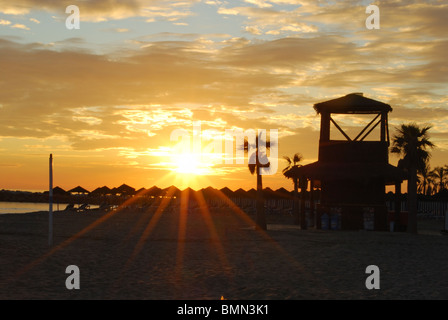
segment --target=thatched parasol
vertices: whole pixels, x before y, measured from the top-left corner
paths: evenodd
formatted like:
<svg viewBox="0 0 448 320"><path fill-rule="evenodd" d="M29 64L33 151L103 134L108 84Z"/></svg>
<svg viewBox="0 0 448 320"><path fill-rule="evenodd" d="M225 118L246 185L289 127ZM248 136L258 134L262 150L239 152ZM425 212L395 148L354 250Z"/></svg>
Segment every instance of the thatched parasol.
<svg viewBox="0 0 448 320"><path fill-rule="evenodd" d="M104 187L100 187L94 190L89 194L93 195L106 195L111 193L111 189L106 186L102 186Z"/></svg>
<svg viewBox="0 0 448 320"><path fill-rule="evenodd" d="M67 191L66 191L60 187L58 186L54 188L53 189L53 195L66 195L67 193Z"/></svg>
<svg viewBox="0 0 448 320"><path fill-rule="evenodd" d="M133 188L125 184L123 184L117 188L116 189L116 193L123 195L134 195L135 193L135 188Z"/></svg>
<svg viewBox="0 0 448 320"><path fill-rule="evenodd" d="M89 194L90 192L84 188L80 186L78 186L68 191L70 193L85 194Z"/></svg>

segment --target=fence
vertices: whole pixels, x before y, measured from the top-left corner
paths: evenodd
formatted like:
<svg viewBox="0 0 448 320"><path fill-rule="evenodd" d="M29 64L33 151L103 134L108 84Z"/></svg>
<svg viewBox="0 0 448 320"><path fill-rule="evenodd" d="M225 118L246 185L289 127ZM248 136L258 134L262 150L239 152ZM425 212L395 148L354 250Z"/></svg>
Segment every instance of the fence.
<svg viewBox="0 0 448 320"><path fill-rule="evenodd" d="M446 211L448 210L448 202L444 201L418 201L418 217L438 219L444 219ZM270 212L274 213L278 211L282 211L292 209L293 205L293 200L287 199L266 199L265 202L265 206L268 210ZM230 199L237 205L242 208L252 207L255 208L256 200L252 199L236 198ZM389 211L395 211L395 201L386 201L386 205ZM401 212L408 212L408 203L405 199L401 203ZM305 203L305 208L308 209L310 208L310 201L306 200ZM318 200L315 201L315 207L321 202Z"/></svg>
<svg viewBox="0 0 448 320"><path fill-rule="evenodd" d="M448 202L444 201L418 201L418 217L438 219L444 219L446 211L448 210ZM256 200L249 198L232 197L229 199L216 198L212 199L206 199L207 206L212 209L217 208L229 207L229 200L243 210L249 213L255 213L256 204ZM293 202L295 201L291 199L265 199L264 203L267 214L292 214ZM386 203L387 209L391 212L395 212L395 201L389 199ZM408 204L406 200L401 201L401 212L408 212ZM310 208L310 201L305 199L305 208L308 212ZM189 206L195 207L199 205L195 200L189 202ZM317 198L314 203L316 209L320 202ZM180 205L178 200L174 202ZM301 206L299 201L299 211Z"/></svg>
<svg viewBox="0 0 448 320"><path fill-rule="evenodd" d="M425 218L444 219L446 211L448 207L448 202L440 201L417 201L417 216ZM395 201L387 201L386 204L390 212L395 210ZM408 211L408 202L405 200L401 202L401 211L403 212Z"/></svg>

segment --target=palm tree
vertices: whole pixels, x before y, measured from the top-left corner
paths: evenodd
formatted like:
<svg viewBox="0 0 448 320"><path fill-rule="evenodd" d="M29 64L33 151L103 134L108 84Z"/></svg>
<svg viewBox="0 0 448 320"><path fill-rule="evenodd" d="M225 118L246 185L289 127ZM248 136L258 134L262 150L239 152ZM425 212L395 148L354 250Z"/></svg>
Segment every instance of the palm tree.
<svg viewBox="0 0 448 320"><path fill-rule="evenodd" d="M267 230L267 226L264 207L264 202L262 180L261 169L266 167L270 167L270 163L262 164L259 160L268 156L260 149L263 145L263 141L261 141L261 133L256 137L255 146L251 145L247 139L245 139L244 144L244 150L247 154L251 149L251 148L255 149L253 154L249 155L249 163L248 167L251 174L256 174L257 178L257 185L256 208L256 227L263 230ZM271 146L271 142L266 140L264 144L267 151Z"/></svg>
<svg viewBox="0 0 448 320"><path fill-rule="evenodd" d="M427 194L430 196L434 195L436 192L436 186L434 181L432 177L431 177L428 182Z"/></svg>
<svg viewBox="0 0 448 320"><path fill-rule="evenodd" d="M291 159L287 156L283 156L283 158L287 161L288 165L288 166L283 169L282 172L285 177L289 179L292 179L294 184L294 192L293 211L295 218L295 223L298 224L300 223L298 205L298 180L297 176L293 175L296 168L301 166L303 165L298 164L299 162L303 160L303 156L299 153L296 153Z"/></svg>
<svg viewBox="0 0 448 320"><path fill-rule="evenodd" d="M448 171L445 167L441 167L439 166L434 168L434 169L431 173L431 175L434 180L434 181L436 192L439 192L446 188L445 187L447 180L448 175Z"/></svg>
<svg viewBox="0 0 448 320"><path fill-rule="evenodd" d="M431 189L432 179L432 171L430 167L429 161L427 161L423 167L418 170L418 178L417 176L418 182L418 192L424 195L429 195Z"/></svg>
<svg viewBox="0 0 448 320"><path fill-rule="evenodd" d="M408 225L407 231L410 233L417 233L417 173L419 169L423 168L430 157L430 153L425 149L434 147L434 145L429 139L428 132L431 128L431 126L426 126L421 129L418 125L411 123L413 124L401 124L399 128L397 128L397 133L393 138L393 144L391 150L392 153L397 153L403 157L399 163L409 174L408 183L408 200L409 204Z"/></svg>

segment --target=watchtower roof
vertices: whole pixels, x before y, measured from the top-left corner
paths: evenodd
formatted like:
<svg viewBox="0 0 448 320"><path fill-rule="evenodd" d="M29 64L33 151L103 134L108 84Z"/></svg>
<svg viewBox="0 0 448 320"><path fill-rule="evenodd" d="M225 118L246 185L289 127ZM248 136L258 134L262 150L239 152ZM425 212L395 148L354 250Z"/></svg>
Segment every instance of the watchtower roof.
<svg viewBox="0 0 448 320"><path fill-rule="evenodd" d="M314 107L318 114L324 112L328 113L345 114L368 114L384 112L391 112L392 110L391 106L382 102L368 98L364 97L362 93L352 93L345 96L327 101L315 104Z"/></svg>

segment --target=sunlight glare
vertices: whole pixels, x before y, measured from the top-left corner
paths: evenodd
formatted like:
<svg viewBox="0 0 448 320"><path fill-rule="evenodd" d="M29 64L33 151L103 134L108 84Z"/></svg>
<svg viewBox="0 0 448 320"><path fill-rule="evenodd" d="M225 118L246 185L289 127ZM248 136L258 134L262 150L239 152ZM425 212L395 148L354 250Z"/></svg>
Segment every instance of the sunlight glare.
<svg viewBox="0 0 448 320"><path fill-rule="evenodd" d="M172 155L173 171L187 175L206 175L211 173L213 165L212 163L206 163L201 160L201 155L190 153L183 152L185 153L177 154L173 156Z"/></svg>

